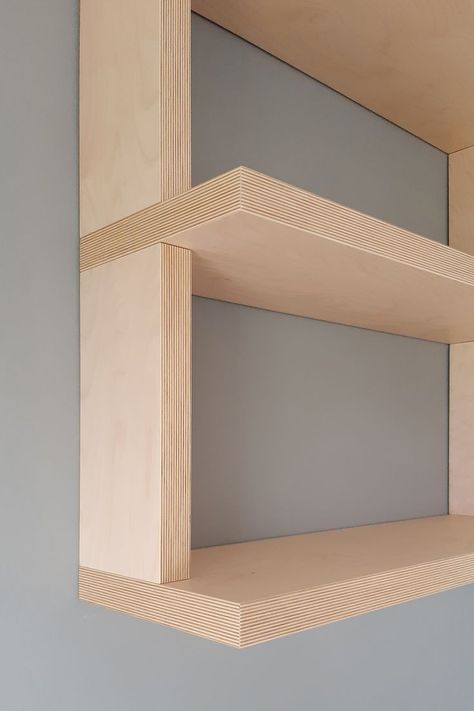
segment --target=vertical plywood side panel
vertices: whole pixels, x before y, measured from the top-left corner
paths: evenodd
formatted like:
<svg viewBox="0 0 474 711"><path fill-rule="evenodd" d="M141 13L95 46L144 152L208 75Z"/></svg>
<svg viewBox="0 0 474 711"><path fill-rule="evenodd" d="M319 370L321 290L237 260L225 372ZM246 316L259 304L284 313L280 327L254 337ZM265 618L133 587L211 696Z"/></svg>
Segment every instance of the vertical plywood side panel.
<svg viewBox="0 0 474 711"><path fill-rule="evenodd" d="M156 245L84 272L81 276L81 470L80 561L82 566L154 583L160 583L186 576L189 566L189 507L190 327L190 252L167 245Z"/></svg>
<svg viewBox="0 0 474 711"><path fill-rule="evenodd" d="M451 514L474 515L474 343L464 343L450 346L450 425L449 458L449 510Z"/></svg>
<svg viewBox="0 0 474 711"><path fill-rule="evenodd" d="M449 455L449 512L455 514L474 515L474 343L468 342L450 346L450 380ZM449 155L449 246L474 255L474 146Z"/></svg>
<svg viewBox="0 0 474 711"><path fill-rule="evenodd" d="M151 205L190 188L190 0L81 0L80 71L80 207L81 237Z"/></svg>
<svg viewBox="0 0 474 711"><path fill-rule="evenodd" d="M474 146L451 154L449 158L449 246L459 250L474 255Z"/></svg>
<svg viewBox="0 0 474 711"><path fill-rule="evenodd" d="M161 582L170 582L189 578L191 539L190 520L191 422L191 252L171 245L161 245L161 325L162 339L161 372L162 411L161 432Z"/></svg>

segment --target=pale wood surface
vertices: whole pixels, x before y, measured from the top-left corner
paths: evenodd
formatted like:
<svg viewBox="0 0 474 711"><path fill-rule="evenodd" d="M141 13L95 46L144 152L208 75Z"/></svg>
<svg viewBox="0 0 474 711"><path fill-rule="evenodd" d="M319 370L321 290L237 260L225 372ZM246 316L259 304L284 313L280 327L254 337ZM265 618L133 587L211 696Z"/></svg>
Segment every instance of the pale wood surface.
<svg viewBox="0 0 474 711"><path fill-rule="evenodd" d="M190 251L163 244L161 246L160 285L160 340L161 346L160 369L161 420L161 456L160 471L161 493L160 529L160 582L179 580L189 577L191 541L191 341L192 316L191 291L192 268ZM141 313L137 311L136 318L141 318Z"/></svg>
<svg viewBox="0 0 474 711"><path fill-rule="evenodd" d="M83 270L162 241L193 250L193 292L198 295L288 313L447 343L474 340L474 258L468 255L247 169L233 170L165 203L151 207L84 238L81 243L81 266Z"/></svg>
<svg viewBox="0 0 474 711"><path fill-rule="evenodd" d="M191 264L189 251L166 245L157 245L144 252L136 253L85 272L81 277L81 475L80 560L82 565L154 582L185 578L189 573L190 461L190 329Z"/></svg>
<svg viewBox="0 0 474 711"><path fill-rule="evenodd" d="M349 97L448 153L474 144L474 6L471 1L439 0L433 2L388 0L260 0L192 0L194 10Z"/></svg>
<svg viewBox="0 0 474 711"><path fill-rule="evenodd" d="M80 209L81 235L91 232L151 204L190 188L190 0L81 0L80 69Z"/></svg>
<svg viewBox="0 0 474 711"><path fill-rule="evenodd" d="M449 429L450 436L449 447L449 508L451 513L458 514L465 514L474 516L474 343L464 343L450 347L450 406Z"/></svg>
<svg viewBox="0 0 474 711"><path fill-rule="evenodd" d="M81 572L80 587L82 599L105 605L236 646L245 646L340 619L474 582L474 517L441 516L436 517L209 548L192 551L192 576L189 580L162 586L150 585L84 568Z"/></svg>
<svg viewBox="0 0 474 711"><path fill-rule="evenodd" d="M474 147L451 154L449 158L449 242L450 246L470 254L474 254Z"/></svg>
<svg viewBox="0 0 474 711"><path fill-rule="evenodd" d="M451 513L474 515L474 342L467 342L451 346L450 350L449 411L449 508ZM474 255L474 147L452 154L449 159L449 245Z"/></svg>

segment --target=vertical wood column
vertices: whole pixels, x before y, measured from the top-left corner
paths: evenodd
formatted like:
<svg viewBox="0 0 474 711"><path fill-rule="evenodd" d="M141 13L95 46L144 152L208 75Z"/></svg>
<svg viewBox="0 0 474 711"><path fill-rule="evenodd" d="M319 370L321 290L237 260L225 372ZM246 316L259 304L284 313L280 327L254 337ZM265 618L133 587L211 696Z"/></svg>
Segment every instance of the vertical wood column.
<svg viewBox="0 0 474 711"><path fill-rule="evenodd" d="M80 208L81 236L89 234L154 203L167 199L191 187L190 154L190 29L191 15L190 0L81 0L80 73Z"/></svg>
<svg viewBox="0 0 474 711"><path fill-rule="evenodd" d="M450 345L450 386L449 449L449 511L453 514L474 515L474 342ZM474 255L474 146L449 155L449 246Z"/></svg>
<svg viewBox="0 0 474 711"><path fill-rule="evenodd" d="M449 155L449 246L464 252L474 255L474 146Z"/></svg>
<svg viewBox="0 0 474 711"><path fill-rule="evenodd" d="M190 541L190 414L191 252L167 245L157 245L81 273L81 501L80 566L161 584L189 577ZM137 211L190 189L190 0L81 0L80 73L80 206L81 236L93 237L95 232Z"/></svg>
<svg viewBox="0 0 474 711"><path fill-rule="evenodd" d="M450 407L449 426L450 430L449 443L449 511L453 514L474 515L474 342L450 345Z"/></svg>
<svg viewBox="0 0 474 711"><path fill-rule="evenodd" d="M83 272L81 276L81 467L80 566L151 582L164 583L189 577L190 541L191 339L191 252L174 246L160 244Z"/></svg>

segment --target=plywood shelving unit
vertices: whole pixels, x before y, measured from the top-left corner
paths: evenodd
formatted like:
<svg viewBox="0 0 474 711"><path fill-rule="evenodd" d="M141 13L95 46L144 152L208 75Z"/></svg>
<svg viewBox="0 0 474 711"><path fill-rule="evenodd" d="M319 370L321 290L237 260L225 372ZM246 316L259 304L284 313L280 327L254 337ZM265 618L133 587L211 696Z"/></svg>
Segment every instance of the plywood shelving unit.
<svg viewBox="0 0 474 711"><path fill-rule="evenodd" d="M241 167L163 203L152 206L84 238L81 245L82 278L86 295L91 274L103 279L102 270L121 269L122 296L132 274L143 283L160 247L193 257L193 292L202 296L448 343L474 339L474 257L462 253ZM447 516L284 538L192 551L189 580L164 584L136 566L148 546L137 540L142 554L132 554L124 567L124 542L105 565L90 566L88 555L83 558L80 581L81 598L145 617L236 646L245 646L303 629L461 585L474 581L474 517ZM167 520L187 502L183 493L175 492L175 500L162 517ZM169 284L189 279L177 271ZM145 496L133 514L147 511ZM98 530L87 549L97 548ZM100 529L108 527L101 516ZM138 489L135 473L132 488Z"/></svg>
<svg viewBox="0 0 474 711"><path fill-rule="evenodd" d="M471 434L474 421L474 256L434 242L246 168L237 168L190 190L190 0L127 0L118 7L104 0L82 0L81 9L81 490L79 595L83 599L240 648L330 622L474 582L474 446ZM450 449L451 515L190 551L191 425L191 294L313 318L451 344ZM470 243L470 220L463 218L474 189L470 154L452 164L457 245Z"/></svg>

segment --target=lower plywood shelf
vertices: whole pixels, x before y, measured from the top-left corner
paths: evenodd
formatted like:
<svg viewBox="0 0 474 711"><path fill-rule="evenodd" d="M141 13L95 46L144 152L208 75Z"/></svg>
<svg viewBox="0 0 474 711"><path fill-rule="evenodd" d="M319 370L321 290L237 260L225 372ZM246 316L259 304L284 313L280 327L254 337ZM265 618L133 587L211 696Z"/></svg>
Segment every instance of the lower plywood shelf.
<svg viewBox="0 0 474 711"><path fill-rule="evenodd" d="M243 647L474 582L474 516L440 516L435 517L324 532L195 550L192 554L192 577L188 580L161 586L86 568L80 570L80 599L126 612L236 647Z"/></svg>

